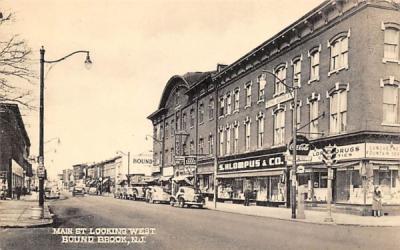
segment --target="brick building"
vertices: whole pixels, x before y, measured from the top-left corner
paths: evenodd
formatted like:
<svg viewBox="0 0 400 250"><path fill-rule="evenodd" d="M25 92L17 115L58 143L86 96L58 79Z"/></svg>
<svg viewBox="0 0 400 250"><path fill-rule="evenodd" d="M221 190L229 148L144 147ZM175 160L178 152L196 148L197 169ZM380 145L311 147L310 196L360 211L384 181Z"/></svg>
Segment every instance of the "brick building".
<svg viewBox="0 0 400 250"><path fill-rule="evenodd" d="M212 193L214 170L219 183L218 198L223 200L242 201L245 187L252 189L258 204L277 206L290 203L289 196L290 184L289 180L290 158L285 157L287 145L292 137L293 113L294 108L298 115L297 132L308 137L314 147L309 156L298 163L305 167L305 172L298 175L299 185L304 185L307 190L307 202L325 203L327 191L327 170L321 159L321 149L329 144L336 144L338 149L337 163L334 170L333 197L335 204L356 208L371 203L373 186L379 186L382 191L384 204L400 205L399 169L400 165L400 36L400 6L392 1L323 1L323 3L280 32L228 66L219 65L216 71L194 74L200 77L189 82L186 75L172 77L165 87L158 110L148 117L154 124L154 161L161 166L163 175L176 175L180 167L172 160L175 153L197 156L197 162L192 171L204 191ZM297 109L291 91L283 85L282 81L290 86L299 85Z"/></svg>
<svg viewBox="0 0 400 250"><path fill-rule="evenodd" d="M30 188L30 184L27 177L32 177L32 167L28 160L30 149L30 141L28 136L17 104L13 104L1 103L0 106L0 188L8 190L8 196L11 197L12 191L17 186Z"/></svg>

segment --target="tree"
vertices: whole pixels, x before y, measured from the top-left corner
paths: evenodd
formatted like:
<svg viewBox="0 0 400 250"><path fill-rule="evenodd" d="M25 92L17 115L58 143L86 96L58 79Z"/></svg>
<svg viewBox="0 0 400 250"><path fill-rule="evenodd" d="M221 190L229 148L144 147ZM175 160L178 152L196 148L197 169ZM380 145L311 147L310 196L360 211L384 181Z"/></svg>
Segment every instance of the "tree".
<svg viewBox="0 0 400 250"><path fill-rule="evenodd" d="M27 46L26 41L20 38L19 35L14 34L4 38L0 38L0 103L5 102L12 102L17 103L31 109L34 107L30 105L31 87L32 81L36 78L36 74L31 69L32 61L30 57L32 53L31 49ZM14 21L14 17L13 13L4 14L0 12L0 27L6 24Z"/></svg>

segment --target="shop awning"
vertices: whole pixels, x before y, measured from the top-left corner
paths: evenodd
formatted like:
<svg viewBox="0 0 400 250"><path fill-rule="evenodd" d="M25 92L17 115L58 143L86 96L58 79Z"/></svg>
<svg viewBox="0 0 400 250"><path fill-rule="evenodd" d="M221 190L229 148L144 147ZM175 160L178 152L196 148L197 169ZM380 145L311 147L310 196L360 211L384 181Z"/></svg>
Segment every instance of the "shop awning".
<svg viewBox="0 0 400 250"><path fill-rule="evenodd" d="M283 170L273 170L271 171L255 172L231 173L221 174L217 175L217 178L232 178L249 177L259 177L272 176L281 175L283 172Z"/></svg>
<svg viewBox="0 0 400 250"><path fill-rule="evenodd" d="M109 181L111 180L108 178L107 178L103 180L102 183L103 184L104 184Z"/></svg>
<svg viewBox="0 0 400 250"><path fill-rule="evenodd" d="M181 175L183 176L178 176L173 178L172 180L175 182L187 182L188 184L192 184L192 181L189 179L193 178L193 176Z"/></svg>
<svg viewBox="0 0 400 250"><path fill-rule="evenodd" d="M336 164L332 167L336 168L339 172L341 170L345 170L349 167L354 167L355 171L356 170L360 169L360 161L354 161L356 162L352 162L340 163Z"/></svg>

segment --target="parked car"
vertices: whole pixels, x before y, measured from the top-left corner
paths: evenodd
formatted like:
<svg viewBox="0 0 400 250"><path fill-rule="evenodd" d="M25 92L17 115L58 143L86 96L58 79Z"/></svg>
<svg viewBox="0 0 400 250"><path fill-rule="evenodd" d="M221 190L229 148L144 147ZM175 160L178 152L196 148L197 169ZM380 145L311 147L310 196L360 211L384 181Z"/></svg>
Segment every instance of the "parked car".
<svg viewBox="0 0 400 250"><path fill-rule="evenodd" d="M145 198L149 199L147 201L151 203L157 203L155 202L162 203L169 203L170 201L171 195L166 192L165 192L163 188L159 186L150 186L148 190L148 197Z"/></svg>
<svg viewBox="0 0 400 250"><path fill-rule="evenodd" d="M119 187L118 185L114 191L114 198L116 198L120 199L124 198L124 188L120 186Z"/></svg>
<svg viewBox="0 0 400 250"><path fill-rule="evenodd" d="M186 186L182 187L179 187L178 191L175 195L171 196L170 201L171 206L178 205L179 207L184 208L185 206L189 207L194 206L201 208L205 205L205 201L204 196L200 191L199 189L195 189L194 187L190 186Z"/></svg>
<svg viewBox="0 0 400 250"><path fill-rule="evenodd" d="M96 195L97 193L97 188L95 187L90 187L87 192L89 195Z"/></svg>
<svg viewBox="0 0 400 250"><path fill-rule="evenodd" d="M46 187L45 190L45 198L48 199L59 199L60 197L60 190L59 192L58 188L54 187Z"/></svg>
<svg viewBox="0 0 400 250"><path fill-rule="evenodd" d="M84 196L85 192L85 188L81 186L76 186L73 188L72 195L75 196L80 195Z"/></svg>
<svg viewBox="0 0 400 250"><path fill-rule="evenodd" d="M135 200L143 200L145 199L145 195L144 188L143 186L132 186L130 187L126 187L126 199Z"/></svg>

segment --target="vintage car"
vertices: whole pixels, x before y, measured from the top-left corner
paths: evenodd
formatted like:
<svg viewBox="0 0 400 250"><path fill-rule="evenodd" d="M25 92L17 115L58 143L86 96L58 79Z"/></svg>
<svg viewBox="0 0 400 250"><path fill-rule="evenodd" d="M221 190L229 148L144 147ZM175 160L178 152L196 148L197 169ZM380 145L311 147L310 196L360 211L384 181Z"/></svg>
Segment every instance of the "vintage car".
<svg viewBox="0 0 400 250"><path fill-rule="evenodd" d="M85 192L85 188L82 186L76 186L73 188L72 195L75 196L80 195L84 196Z"/></svg>
<svg viewBox="0 0 400 250"><path fill-rule="evenodd" d="M45 198L48 199L59 199L60 197L60 192L58 188L54 187L46 187L45 190Z"/></svg>
<svg viewBox="0 0 400 250"><path fill-rule="evenodd" d="M151 203L157 203L155 202L162 203L169 203L170 201L171 195L164 191L164 189L160 186L152 186L148 188L146 200Z"/></svg>
<svg viewBox="0 0 400 250"><path fill-rule="evenodd" d="M97 188L95 187L89 187L87 193L87 194L92 195L96 195L97 193Z"/></svg>
<svg viewBox="0 0 400 250"><path fill-rule="evenodd" d="M182 186L184 187L180 187L175 195L171 196L170 201L171 206L177 205L182 208L186 207L185 206L189 207L194 206L201 208L205 205L205 200L204 196L200 191L199 189L195 189L194 187L190 186Z"/></svg>
<svg viewBox="0 0 400 250"><path fill-rule="evenodd" d="M124 198L124 187L119 186L118 185L114 191L114 198L116 198L120 199Z"/></svg>
<svg viewBox="0 0 400 250"><path fill-rule="evenodd" d="M145 193L144 186L138 185L133 185L135 186L127 187L126 186L126 191L125 198L131 200L144 200L145 198Z"/></svg>

